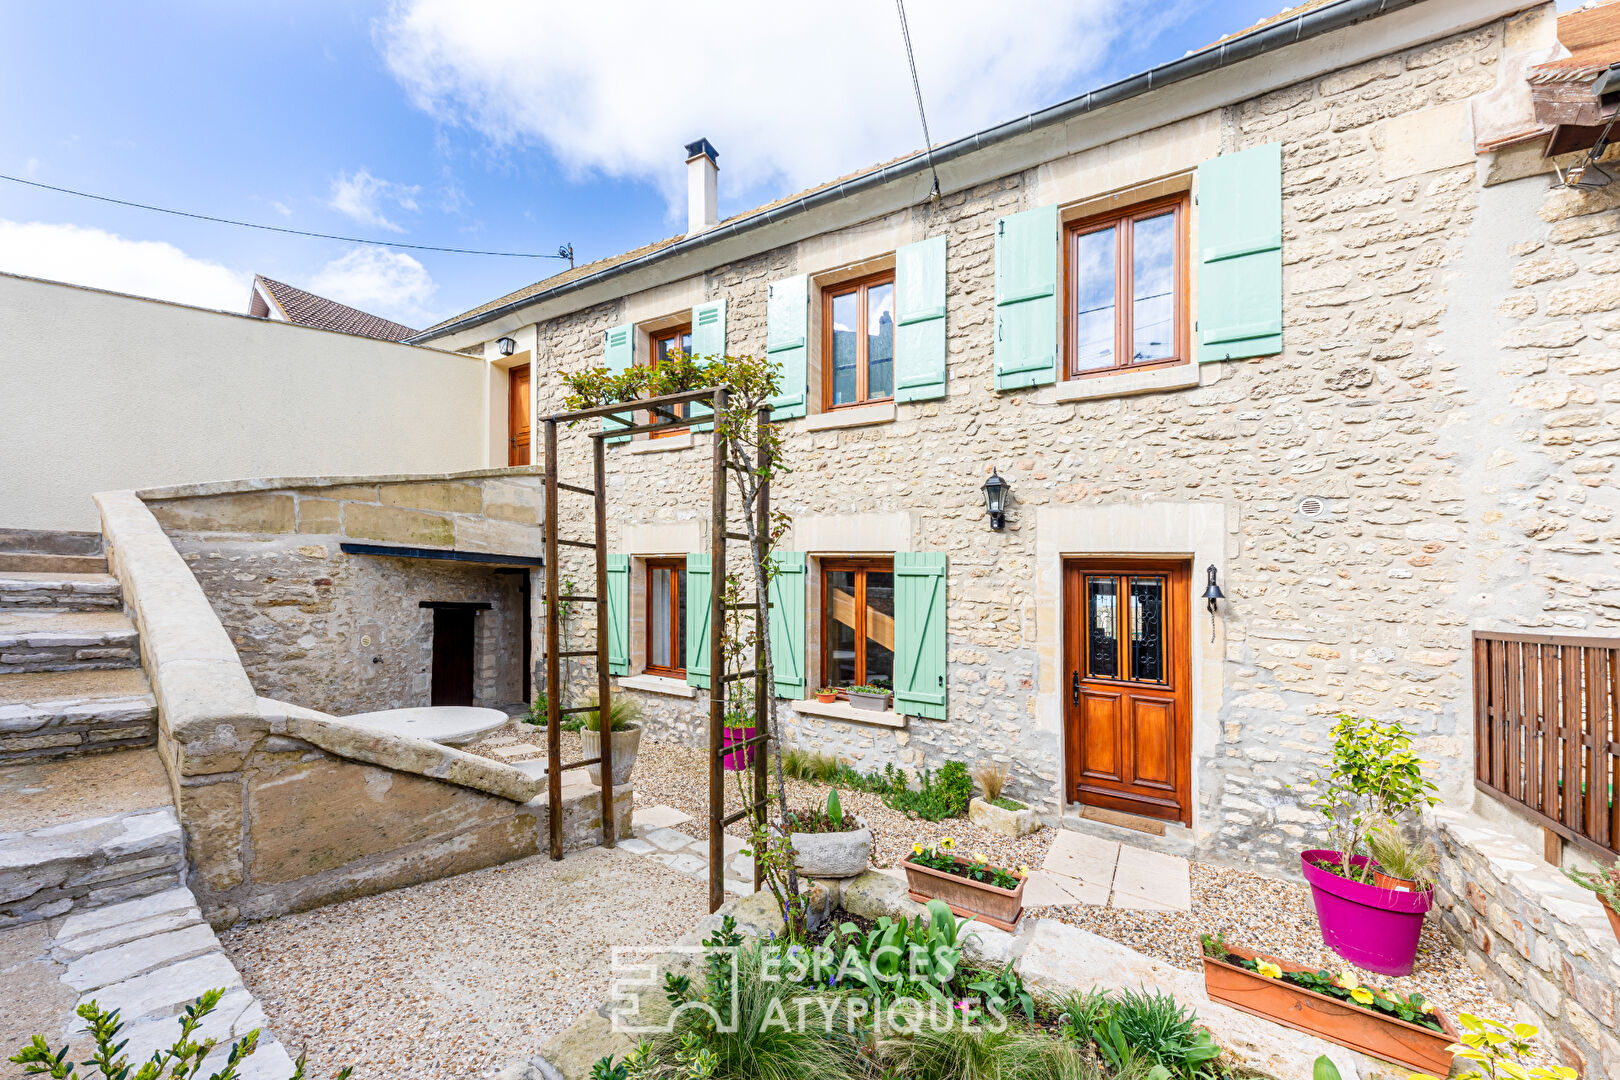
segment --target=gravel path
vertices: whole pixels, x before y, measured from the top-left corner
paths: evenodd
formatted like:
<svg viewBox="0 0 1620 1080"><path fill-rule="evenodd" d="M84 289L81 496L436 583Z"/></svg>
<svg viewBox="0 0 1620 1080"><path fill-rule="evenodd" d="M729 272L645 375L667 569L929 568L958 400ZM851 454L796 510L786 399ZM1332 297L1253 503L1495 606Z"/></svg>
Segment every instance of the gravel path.
<svg viewBox="0 0 1620 1080"><path fill-rule="evenodd" d="M646 858L592 847L554 863L544 856L246 926L221 935L225 948L264 1007L271 1028L292 1053L308 1050L311 1079L331 1077L342 1064L353 1063L357 1079L486 1077L514 1059L535 1055L544 1041L605 999L609 986L610 945L670 944L707 912L706 897L697 883Z"/></svg>

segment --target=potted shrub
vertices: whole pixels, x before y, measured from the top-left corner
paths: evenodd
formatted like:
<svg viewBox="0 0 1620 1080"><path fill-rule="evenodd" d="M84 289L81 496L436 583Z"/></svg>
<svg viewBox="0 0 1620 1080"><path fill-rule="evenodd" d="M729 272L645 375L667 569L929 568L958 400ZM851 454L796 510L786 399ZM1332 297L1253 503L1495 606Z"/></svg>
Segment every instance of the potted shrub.
<svg viewBox="0 0 1620 1080"><path fill-rule="evenodd" d="M1380 888L1403 892L1424 892L1432 888L1437 879L1438 855L1433 845L1426 842L1413 842L1396 822L1384 821L1370 829L1366 839L1366 846L1374 861L1373 883Z"/></svg>
<svg viewBox="0 0 1620 1080"><path fill-rule="evenodd" d="M858 816L844 814L837 790L833 789L829 794L824 808L805 811L790 811L781 830L787 834L795 855L794 861L799 873L814 878L849 878L864 873L868 867L872 846L872 834Z"/></svg>
<svg viewBox="0 0 1620 1080"><path fill-rule="evenodd" d="M1422 776L1423 762L1411 750L1411 739L1402 724L1340 714L1332 732L1335 740L1331 770L1313 783L1321 792L1313 805L1324 815L1333 848L1307 850L1301 854L1301 870L1309 886L1325 943L1340 955L1365 969L1392 976L1408 975L1412 971L1425 914L1432 904L1433 888L1409 892L1378 887L1374 878L1375 861L1360 852L1369 831L1379 824L1415 817L1421 808L1438 802L1435 785Z"/></svg>
<svg viewBox="0 0 1620 1080"><path fill-rule="evenodd" d="M1021 837L1041 829L1041 821L1036 813L1023 804L1003 796L1002 792L1008 777L1008 766L999 762L987 762L976 767L971 773L983 796L971 799L968 809L968 817L973 823L991 831L1014 837Z"/></svg>
<svg viewBox="0 0 1620 1080"><path fill-rule="evenodd" d="M943 900L957 915L971 917L1003 930L1015 931L1023 915L1022 895L1029 868L1022 866L1012 870L989 866L983 855L976 853L970 857L955 855L955 839L944 836L932 847L914 843L912 856L902 862L912 899L922 902L932 899Z"/></svg>
<svg viewBox="0 0 1620 1080"><path fill-rule="evenodd" d="M1220 935L1201 935L1206 991L1211 999L1395 1064L1445 1075L1451 1064L1449 1049L1459 1034L1449 1018L1418 994L1407 996L1364 985L1348 970L1336 976L1326 971L1315 971L1237 946L1228 946Z"/></svg>
<svg viewBox="0 0 1620 1080"><path fill-rule="evenodd" d="M612 741L613 785L618 787L628 783L638 751L642 730L640 723L641 713L639 705L630 698L614 697L609 709L609 724ZM594 708L580 715L584 718L580 732L583 755L587 759L600 757L600 709ZM594 785L601 786L600 763L587 766L588 775ZM587 703L596 706L595 698Z"/></svg>
<svg viewBox="0 0 1620 1080"><path fill-rule="evenodd" d="M1564 873L1577 884L1594 892L1606 915L1616 937L1620 940L1620 863L1591 873L1567 868Z"/></svg>
<svg viewBox="0 0 1620 1080"><path fill-rule="evenodd" d="M889 691L880 687L863 685L845 688L850 702L854 707L871 711L883 711L888 708L890 697Z"/></svg>
<svg viewBox="0 0 1620 1080"><path fill-rule="evenodd" d="M834 703L837 699L838 693L838 689L834 687L825 687L817 689L815 696L818 702L824 704L829 704Z"/></svg>

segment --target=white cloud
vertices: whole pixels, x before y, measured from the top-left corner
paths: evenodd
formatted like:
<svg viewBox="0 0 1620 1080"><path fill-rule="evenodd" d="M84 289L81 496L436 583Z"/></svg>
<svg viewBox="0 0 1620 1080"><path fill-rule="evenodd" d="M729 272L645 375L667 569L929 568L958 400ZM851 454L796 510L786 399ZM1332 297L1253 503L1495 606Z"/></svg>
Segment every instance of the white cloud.
<svg viewBox="0 0 1620 1080"><path fill-rule="evenodd" d="M539 4L508 0L469 5L460 0L397 0L376 30L390 68L417 105L444 121L467 124L498 143L538 140L579 176L593 172L654 181L676 208L684 205L683 144L704 135L720 150L722 194L810 186L919 148L923 142L894 6L869 0L827 0L813 9L747 0L676 3ZM1075 0L1060 7L1041 0L929 0L913 4L907 14L932 135L940 142L1051 104L1058 90L1097 64L1122 33L1140 31L1144 20L1125 11L1125 0Z"/></svg>
<svg viewBox="0 0 1620 1080"><path fill-rule="evenodd" d="M70 225L0 220L0 270L19 274L228 311L245 311L252 277L193 256L167 243L133 240L97 229Z"/></svg>
<svg viewBox="0 0 1620 1080"><path fill-rule="evenodd" d="M304 287L317 294L374 314L413 326L425 326L430 322L426 307L437 287L427 270L412 255L380 248L355 248L324 266Z"/></svg>
<svg viewBox="0 0 1620 1080"><path fill-rule="evenodd" d="M403 228L384 215L384 204L391 204L401 209L414 212L419 208L415 198L420 190L419 186L402 184L375 177L363 168L351 175L341 172L332 182L330 206L359 222L394 232L405 232Z"/></svg>

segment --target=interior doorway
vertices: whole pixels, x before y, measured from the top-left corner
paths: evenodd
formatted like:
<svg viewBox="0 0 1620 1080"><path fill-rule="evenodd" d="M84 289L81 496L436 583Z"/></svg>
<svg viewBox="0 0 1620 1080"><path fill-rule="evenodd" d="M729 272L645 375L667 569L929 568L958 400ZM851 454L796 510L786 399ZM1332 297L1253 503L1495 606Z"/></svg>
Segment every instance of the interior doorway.
<svg viewBox="0 0 1620 1080"><path fill-rule="evenodd" d="M477 608L471 606L447 605L433 607L433 632L430 704L434 706L471 706L475 699L475 633Z"/></svg>
<svg viewBox="0 0 1620 1080"><path fill-rule="evenodd" d="M1191 825L1191 688L1190 563L1184 560L1072 559L1064 563L1065 745L1068 801Z"/></svg>

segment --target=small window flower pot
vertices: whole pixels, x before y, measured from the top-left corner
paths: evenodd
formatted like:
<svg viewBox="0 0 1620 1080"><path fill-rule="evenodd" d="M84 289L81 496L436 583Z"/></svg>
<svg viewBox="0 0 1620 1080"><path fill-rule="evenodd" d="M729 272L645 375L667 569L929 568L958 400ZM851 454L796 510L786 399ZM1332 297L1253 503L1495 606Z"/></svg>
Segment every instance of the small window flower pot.
<svg viewBox="0 0 1620 1080"><path fill-rule="evenodd" d="M862 693L851 690L847 692L850 703L855 708L878 712L885 711L888 707L890 695Z"/></svg>
<svg viewBox="0 0 1620 1080"><path fill-rule="evenodd" d="M831 704L836 702L838 696L837 691L825 691L827 692L818 691L816 694L816 700L822 704Z"/></svg>
<svg viewBox="0 0 1620 1080"><path fill-rule="evenodd" d="M906 860L901 863L906 873L911 899L921 902L936 898L944 902L959 916L974 918L991 926L1011 932L1015 931L1024 913L1022 899L1025 883L1021 875L1017 889L1007 890L963 876L937 870ZM960 856L953 856L959 865L970 865L970 860Z"/></svg>
<svg viewBox="0 0 1620 1080"><path fill-rule="evenodd" d="M1214 1000L1376 1058L1435 1076L1447 1076L1453 1061L1446 1047L1458 1041L1458 1031L1449 1016L1437 1008L1432 1015L1442 1032L1254 972L1206 954L1203 958L1206 992ZM1285 973L1312 970L1236 946L1226 946L1229 953L1242 959L1270 961Z"/></svg>
<svg viewBox="0 0 1620 1080"><path fill-rule="evenodd" d="M1324 942L1341 956L1362 968L1389 976L1404 976L1412 973L1425 916L1432 903L1433 889L1414 892L1394 890L1352 880L1317 864L1339 865L1340 853L1332 850L1308 850L1301 854L1302 873L1310 888ZM1370 860L1356 855L1351 860L1358 868L1369 865Z"/></svg>

